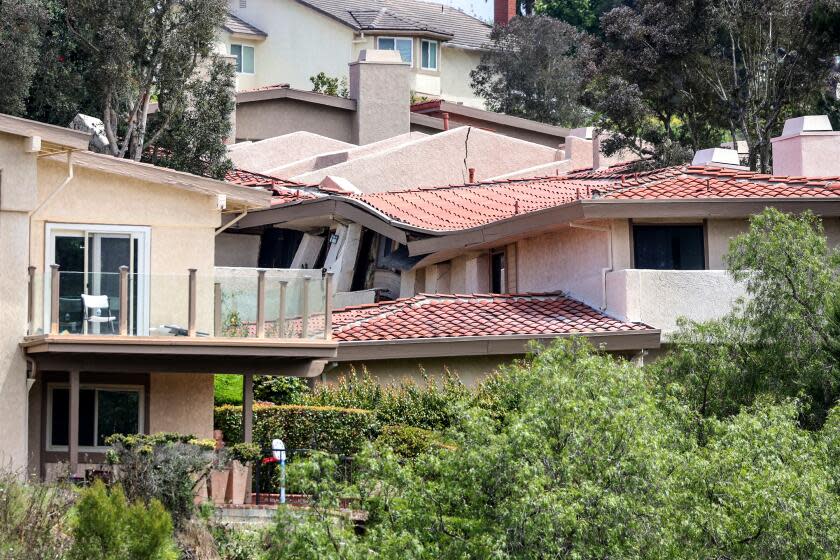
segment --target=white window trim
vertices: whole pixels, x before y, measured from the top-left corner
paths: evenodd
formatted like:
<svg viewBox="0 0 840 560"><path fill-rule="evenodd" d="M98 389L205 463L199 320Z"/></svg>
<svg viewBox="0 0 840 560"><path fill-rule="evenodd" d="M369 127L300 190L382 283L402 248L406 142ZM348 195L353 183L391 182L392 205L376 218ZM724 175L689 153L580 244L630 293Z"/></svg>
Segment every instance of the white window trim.
<svg viewBox="0 0 840 560"><path fill-rule="evenodd" d="M440 71L440 46L439 42L435 40L425 39L421 39L420 44L420 67L422 70L435 71ZM423 43L435 44L435 61L436 65L432 67L423 66L423 61L422 57L423 53Z"/></svg>
<svg viewBox="0 0 840 560"><path fill-rule="evenodd" d="M97 384L80 384L80 390L85 389L112 391L130 391L139 393L138 406L138 428L141 433L145 433L145 387L140 385ZM45 450L49 452L69 452L68 446L52 446L52 439L53 389L69 389L69 383L47 383L47 390L46 439ZM110 446L79 446L79 452L100 453L109 450ZM98 435L96 431L98 424L98 393L94 411L94 442ZM68 427L68 440L69 438L69 425Z"/></svg>
<svg viewBox="0 0 840 560"><path fill-rule="evenodd" d="M401 53L396 47L397 40L407 40L411 41L411 59L407 62L412 69L414 66L414 51L415 45L413 37L382 36L378 36L376 39L376 48L379 49L379 41L383 39L389 39L394 41L394 49L390 49L398 53Z"/></svg>
<svg viewBox="0 0 840 560"><path fill-rule="evenodd" d="M254 51L253 64L254 65L253 72L237 71L236 74L247 75L256 75L256 51L254 46L242 43L231 43L230 45L229 54L233 55L230 51L234 45L240 45L242 54L240 55L243 61L242 65L244 69L244 48L250 48Z"/></svg>
<svg viewBox="0 0 840 560"><path fill-rule="evenodd" d="M47 223L45 235L45 253L43 285L44 291L43 307L44 315L44 331L48 330L50 323L50 303L51 305L49 274L50 266L55 263L55 235L63 233L74 234L80 234L85 237L90 233L115 233L136 235L142 239L141 253L138 257L138 268L137 272L139 280L138 291L138 300L143 304L138 306L137 331L134 335L143 336L148 334L149 327L150 293L150 274L151 228L146 226L99 225L93 224L52 223Z"/></svg>

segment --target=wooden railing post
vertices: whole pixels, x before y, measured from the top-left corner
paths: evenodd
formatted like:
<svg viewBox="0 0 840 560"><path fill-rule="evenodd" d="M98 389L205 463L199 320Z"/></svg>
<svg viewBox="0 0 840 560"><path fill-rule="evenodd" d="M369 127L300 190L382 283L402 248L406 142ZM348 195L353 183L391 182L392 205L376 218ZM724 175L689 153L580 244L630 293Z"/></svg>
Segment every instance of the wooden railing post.
<svg viewBox="0 0 840 560"><path fill-rule="evenodd" d="M327 340L331 340L333 296L332 287L334 272L327 272L326 275L324 285L325 292L324 325L324 338Z"/></svg>
<svg viewBox="0 0 840 560"><path fill-rule="evenodd" d="M78 476L78 465L79 451L78 447L79 431L80 374L78 369L74 369L69 372L69 387L68 412L69 416L68 421L68 448L70 475L72 477Z"/></svg>
<svg viewBox="0 0 840 560"><path fill-rule="evenodd" d="M307 277L304 280L302 291L302 301L301 324L301 338L308 338L309 324L309 295L311 278Z"/></svg>
<svg viewBox="0 0 840 560"><path fill-rule="evenodd" d="M36 286L36 280L35 276L36 272L36 267L32 266L28 266L28 296L27 319L27 334L30 335L34 334L35 308Z"/></svg>
<svg viewBox="0 0 840 560"><path fill-rule="evenodd" d="M288 281L280 281L279 308L277 334L278 338L286 338L286 305Z"/></svg>
<svg viewBox="0 0 840 560"><path fill-rule="evenodd" d="M119 313L119 334L125 337L128 333L128 266L123 265L119 267L119 304L120 308Z"/></svg>
<svg viewBox="0 0 840 560"><path fill-rule="evenodd" d="M214 285L214 329L213 336L218 337L222 336L222 294L221 283L217 282Z"/></svg>
<svg viewBox="0 0 840 560"><path fill-rule="evenodd" d="M188 336L192 337L196 336L196 312L197 298L196 277L197 269L191 268L189 270L189 286L188 309Z"/></svg>
<svg viewBox="0 0 840 560"><path fill-rule="evenodd" d="M265 338L265 280L266 270L261 270L256 271L258 272L257 295L256 330L256 336L259 338Z"/></svg>
<svg viewBox="0 0 840 560"><path fill-rule="evenodd" d="M59 265L53 263L51 266L50 305L50 321L49 334L58 334L59 328L59 300L60 284Z"/></svg>

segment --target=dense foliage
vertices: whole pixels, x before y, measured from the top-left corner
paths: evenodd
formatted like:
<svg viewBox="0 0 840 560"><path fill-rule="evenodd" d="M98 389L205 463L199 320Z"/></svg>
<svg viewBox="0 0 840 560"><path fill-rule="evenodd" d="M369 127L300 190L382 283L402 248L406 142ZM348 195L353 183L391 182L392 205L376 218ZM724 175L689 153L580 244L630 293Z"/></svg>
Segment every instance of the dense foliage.
<svg viewBox="0 0 840 560"><path fill-rule="evenodd" d="M4 0L0 5L0 42L8 56L0 63L0 74L6 79L0 98L0 111L64 126L79 112L102 119L108 144L96 147L109 154L139 160L148 156L150 147L156 148L151 159L157 164L220 178L230 166L223 143L230 133L229 117L234 105L232 97L233 70L229 62L212 54L218 30L225 18L227 3L223 0L182 0L178 2L159 2L154 0L114 3L107 0Z"/></svg>
<svg viewBox="0 0 840 560"><path fill-rule="evenodd" d="M314 449L334 452L341 454L352 454L361 448L364 443L373 437L377 430L377 421L375 415L366 410L325 406L275 405L258 403L254 405L253 440L263 449L270 449L272 440L276 438L282 439L287 449ZM242 406L225 405L215 408L215 427L223 431L226 442L240 442L242 438Z"/></svg>
<svg viewBox="0 0 840 560"><path fill-rule="evenodd" d="M106 440L111 449L108 453L109 463L119 466L115 470L115 476L130 501L141 501L147 504L157 501L163 505L178 528L193 515L195 510L194 502L195 486L209 471L214 458L213 453L214 442L210 440L196 440L192 436L169 433L159 433L151 435L113 435Z"/></svg>
<svg viewBox="0 0 840 560"><path fill-rule="evenodd" d="M496 379L491 393L501 392L492 402L510 404L501 416L475 406L450 434L455 445L421 454L412 462L399 461L387 448L369 448L357 458L356 484L349 488L334 476L336 461L326 454L290 468L290 478L318 500L308 515L280 513L270 558L533 558L537 557L626 558L833 558L840 553L840 533L833 520L840 512L830 456L823 435L810 433L798 427L796 403L759 402L731 417L711 420L703 444L694 436L692 411L678 400L678 392L659 393L644 369L597 354L581 341L562 341L536 355L531 363L512 367ZM329 515L350 492L369 516L364 535Z"/></svg>
<svg viewBox="0 0 840 560"><path fill-rule="evenodd" d="M73 533L73 545L68 558L72 560L88 560L94 558L106 558L130 560L176 560L178 556L174 545L172 519L159 501L153 500L147 505L141 502L130 503L119 486L108 489L100 480L83 491L77 505Z"/></svg>
<svg viewBox="0 0 840 560"><path fill-rule="evenodd" d="M840 252L828 247L822 222L810 213L794 216L769 209L752 218L750 231L732 239L726 262L733 277L743 282L750 296L723 319L701 323L686 322L674 341L674 351L651 366L660 379L680 382L686 401L701 418L734 414L743 406L752 404L759 396L766 393L800 399L803 425L814 428L821 426L831 408L835 406L840 396L840 356L837 352L840 336L836 316L840 295Z"/></svg>

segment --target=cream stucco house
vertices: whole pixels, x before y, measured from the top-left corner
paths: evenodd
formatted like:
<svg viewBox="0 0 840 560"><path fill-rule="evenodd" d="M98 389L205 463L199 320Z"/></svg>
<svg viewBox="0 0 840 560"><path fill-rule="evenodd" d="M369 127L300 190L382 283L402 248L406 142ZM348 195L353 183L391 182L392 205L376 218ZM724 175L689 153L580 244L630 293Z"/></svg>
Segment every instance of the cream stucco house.
<svg viewBox="0 0 840 560"><path fill-rule="evenodd" d="M333 272L344 308L336 311L332 334L339 342L338 356L322 377L328 382L352 366L364 367L384 381L417 373L420 366L433 375L449 367L471 383L503 362L523 353L529 340L546 340L572 334L590 337L604 349L639 358L656 352L674 331L679 316L702 320L722 316L745 291L727 275L723 259L731 238L747 229L749 217L769 206L792 212L809 210L822 217L829 244L840 247L840 132L832 131L827 117L804 117L787 121L783 135L773 140L774 164L788 176L763 175L740 168L732 150L715 149L698 152L693 164L643 173L602 165L589 147L589 169L558 176L522 176L450 186L398 189L363 194L309 191L301 197L277 196L271 208L251 213L231 230L230 236L251 239L253 261L285 251L289 264L323 267ZM570 136L582 144L593 141Z"/></svg>
<svg viewBox="0 0 840 560"><path fill-rule="evenodd" d="M336 353L329 329L329 279L319 272L278 275L250 269L216 269L214 263L216 236L227 221L269 204L270 195L265 191L88 152L88 136L66 129L0 114L0 416L0 453L4 466L50 478L66 470L78 477L103 461L105 438L112 433L174 431L210 438L213 427L213 372L242 373L246 379L246 403L252 374L310 375ZM240 321L272 322L272 328L237 329ZM278 333L278 323L289 327Z"/></svg>
<svg viewBox="0 0 840 560"><path fill-rule="evenodd" d="M489 43L490 25L447 5L421 0L231 0L229 17L220 34L220 50L237 57L237 90L250 90L276 84L286 84L296 89L311 90L310 77L322 72L331 77L348 78L347 61L356 60L361 51L377 49L397 51L410 69L410 86L416 97L438 98L479 108L483 104L471 90L469 73L479 62L481 53ZM512 0L495 0L502 5L514 4Z"/></svg>

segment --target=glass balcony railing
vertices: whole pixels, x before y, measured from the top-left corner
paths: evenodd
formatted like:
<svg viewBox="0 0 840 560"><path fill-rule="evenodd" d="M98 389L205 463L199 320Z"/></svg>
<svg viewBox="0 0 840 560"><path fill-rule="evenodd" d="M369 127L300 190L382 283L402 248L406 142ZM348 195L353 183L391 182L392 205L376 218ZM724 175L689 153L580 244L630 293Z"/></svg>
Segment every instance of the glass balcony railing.
<svg viewBox="0 0 840 560"><path fill-rule="evenodd" d="M61 334L86 335L231 337L319 339L329 338L331 298L330 277L313 270L261 270L250 268L217 268L206 274L196 271L186 271L182 274L135 274L124 268L116 272L87 272L65 271L55 268L44 274L30 269L29 282L29 316L28 335Z"/></svg>

